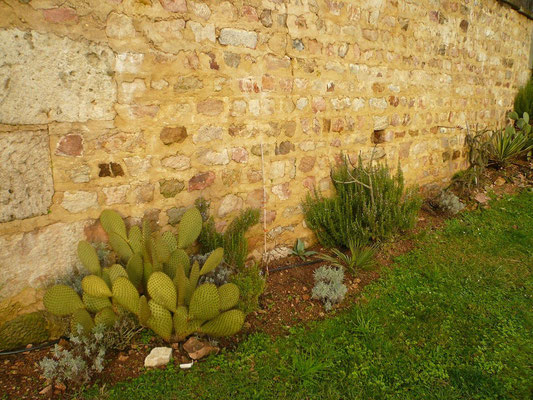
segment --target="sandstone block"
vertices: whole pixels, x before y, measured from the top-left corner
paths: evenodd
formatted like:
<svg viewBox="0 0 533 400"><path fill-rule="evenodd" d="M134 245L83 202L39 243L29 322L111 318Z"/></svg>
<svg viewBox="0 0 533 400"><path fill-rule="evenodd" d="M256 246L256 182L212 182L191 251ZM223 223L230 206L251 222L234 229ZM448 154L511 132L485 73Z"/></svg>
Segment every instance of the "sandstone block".
<svg viewBox="0 0 533 400"><path fill-rule="evenodd" d="M61 205L63 208L72 213L78 213L94 207L98 207L97 193L93 192L81 191L76 191L72 192L64 192L63 199Z"/></svg>
<svg viewBox="0 0 533 400"><path fill-rule="evenodd" d="M58 143L55 154L62 156L72 156L74 157L83 155L83 138L78 134L69 134L62 137Z"/></svg>
<svg viewBox="0 0 533 400"><path fill-rule="evenodd" d="M215 173L212 171L207 171L209 172L199 174L192 177L189 181L189 186L188 191L190 192L196 190L202 190L212 185L215 179Z"/></svg>
<svg viewBox="0 0 533 400"><path fill-rule="evenodd" d="M101 188L105 196L105 204L108 205L119 204L127 202L127 195L130 189L130 185L122 185L118 186Z"/></svg>
<svg viewBox="0 0 533 400"><path fill-rule="evenodd" d="M162 142L166 145L170 145L174 143L180 143L184 141L187 137L187 129L182 126L177 127L165 127L161 130L160 134L160 138Z"/></svg>
<svg viewBox="0 0 533 400"><path fill-rule="evenodd" d="M166 198L171 198L176 196L179 192L183 191L184 187L185 187L184 182L177 179L168 179L166 180L160 180L159 182L161 195Z"/></svg>
<svg viewBox="0 0 533 400"><path fill-rule="evenodd" d="M214 24L208 24L204 26L201 24L194 21L190 21L186 24L192 31L195 37L195 42L202 42L203 40L207 40L213 42L216 40Z"/></svg>
<svg viewBox="0 0 533 400"><path fill-rule="evenodd" d="M131 38L135 36L135 29L133 25L132 19L128 16L120 13L113 12L109 14L106 25L106 33L108 37L113 38L120 39Z"/></svg>
<svg viewBox="0 0 533 400"><path fill-rule="evenodd" d="M2 251L2 257L10 262L4 263L0 271L0 282L9 282L9 285L1 285L0 290L0 299L16 294L26 287L40 288L69 273L74 269L81 268L76 252L78 241L84 239L84 228L89 224L86 220L72 223L57 223L28 232L9 235L0 236L0 247Z"/></svg>
<svg viewBox="0 0 533 400"><path fill-rule="evenodd" d="M49 33L43 34L33 31L27 32L16 29L0 30L0 59L4 63L0 70L0 85L5 89L0 96L0 123L13 124L37 124L60 121L112 120L115 115L113 104L116 98L115 84L109 73L112 69L113 53L109 47L85 41L76 41Z"/></svg>
<svg viewBox="0 0 533 400"><path fill-rule="evenodd" d="M197 133L193 135L193 143L197 144L198 143L205 143L220 139L222 138L223 131L222 127L210 125L205 125L200 128Z"/></svg>
<svg viewBox="0 0 533 400"><path fill-rule="evenodd" d="M224 104L221 100L211 99L207 99L197 103L197 112L209 116L216 116L224 111Z"/></svg>
<svg viewBox="0 0 533 400"><path fill-rule="evenodd" d="M179 155L171 156L167 157L162 160L162 164L165 168L166 167L178 170L185 170L189 168L190 166L190 158L183 155Z"/></svg>
<svg viewBox="0 0 533 400"><path fill-rule="evenodd" d="M163 8L167 11L175 13L183 13L187 12L187 7L186 0L159 0L160 3Z"/></svg>
<svg viewBox="0 0 533 400"><path fill-rule="evenodd" d="M9 133L0 133L0 177L0 222L4 222L46 214L52 202L54 189L52 176L48 134L46 130L36 130L34 131L17 131Z"/></svg>
<svg viewBox="0 0 533 400"><path fill-rule="evenodd" d="M229 163L229 157L227 149L223 149L222 151L218 152L213 150L207 149L200 149L197 153L197 157L199 162L205 165L225 165Z"/></svg>

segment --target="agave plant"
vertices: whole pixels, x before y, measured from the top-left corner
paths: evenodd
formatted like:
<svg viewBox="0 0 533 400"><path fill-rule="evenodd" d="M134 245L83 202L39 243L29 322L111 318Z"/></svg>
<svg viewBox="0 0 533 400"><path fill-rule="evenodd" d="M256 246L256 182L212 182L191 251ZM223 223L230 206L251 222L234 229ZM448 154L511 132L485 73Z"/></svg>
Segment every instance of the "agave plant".
<svg viewBox="0 0 533 400"><path fill-rule="evenodd" d="M375 262L374 258L377 248L377 244L369 245L357 239L354 239L349 242L350 255L344 253L338 249L334 248L332 249L333 255L321 254L318 257L323 260L328 262L337 267L346 268L352 272L358 269L363 269L371 267Z"/></svg>
<svg viewBox="0 0 533 400"><path fill-rule="evenodd" d="M520 131L518 131L512 126L508 126L503 130L497 131L492 135L490 143L490 158L493 163L501 167L504 167L510 163L513 159L526 152L527 152L533 148L533 143L531 139Z"/></svg>
<svg viewBox="0 0 533 400"><path fill-rule="evenodd" d="M308 250L305 249L305 244L303 240L299 238L296 242L294 247L291 251L291 254L299 257L304 261L309 257L310 257L317 254L317 252Z"/></svg>

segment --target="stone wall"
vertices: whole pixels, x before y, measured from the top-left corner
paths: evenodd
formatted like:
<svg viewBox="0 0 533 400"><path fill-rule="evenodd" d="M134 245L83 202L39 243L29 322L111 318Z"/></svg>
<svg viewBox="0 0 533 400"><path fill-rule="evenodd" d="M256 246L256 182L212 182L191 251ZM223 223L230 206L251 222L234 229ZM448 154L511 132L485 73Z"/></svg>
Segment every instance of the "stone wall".
<svg viewBox="0 0 533 400"><path fill-rule="evenodd" d="M313 185L327 191L329 167L341 151L368 159L376 143L375 157L396 165L399 159L409 182L442 184L464 165L464 126L494 126L501 123L517 89L529 76L527 67L533 23L498 1L376 0L342 1L320 0L243 0L221 1L148 0L6 0L0 3L0 160L0 299L16 294L26 287L39 287L76 267L75 243L85 236L100 237L93 222L104 208L114 208L127 216L152 218L167 229L178 221L184 209L201 195L210 200L220 229L244 206L260 207L264 182L268 198L266 209L268 248L292 244L297 237L312 237L302 222L299 202ZM257 226L249 236L258 256L264 231Z"/></svg>

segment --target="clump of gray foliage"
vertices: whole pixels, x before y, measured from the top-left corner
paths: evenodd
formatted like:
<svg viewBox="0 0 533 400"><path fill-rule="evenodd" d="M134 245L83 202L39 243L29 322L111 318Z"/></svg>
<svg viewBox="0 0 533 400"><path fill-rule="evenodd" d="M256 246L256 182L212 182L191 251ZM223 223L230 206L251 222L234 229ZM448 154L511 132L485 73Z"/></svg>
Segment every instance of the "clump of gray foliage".
<svg viewBox="0 0 533 400"><path fill-rule="evenodd" d="M107 350L104 343L104 333L105 327L102 325L97 325L91 334L87 335L80 334L77 336L72 335L70 339L72 346L70 350L64 349L60 346L56 344L52 353L52 357L41 360L39 364L43 372L43 376L50 381L54 383L71 383L80 385L88 382L93 374L101 372L104 367L104 358ZM82 330L81 325L78 332Z"/></svg>
<svg viewBox="0 0 533 400"><path fill-rule="evenodd" d="M344 278L344 272L342 268L337 268L329 266L323 266L317 269L314 272L315 285L312 290L312 298L322 301L324 304L325 311L330 311L334 305L342 302L347 291L347 287L343 284Z"/></svg>
<svg viewBox="0 0 533 400"><path fill-rule="evenodd" d="M221 286L224 284L229 282L229 279L232 274L232 270L226 266L221 262L213 271L207 274L200 277L198 284L209 283L213 283L217 286ZM191 264L197 261L202 266L212 252L207 252L209 253L195 255L191 257Z"/></svg>
<svg viewBox="0 0 533 400"><path fill-rule="evenodd" d="M462 211L466 207L455 194L447 190L443 190L437 198L437 203L439 207L444 211L449 213L455 215Z"/></svg>

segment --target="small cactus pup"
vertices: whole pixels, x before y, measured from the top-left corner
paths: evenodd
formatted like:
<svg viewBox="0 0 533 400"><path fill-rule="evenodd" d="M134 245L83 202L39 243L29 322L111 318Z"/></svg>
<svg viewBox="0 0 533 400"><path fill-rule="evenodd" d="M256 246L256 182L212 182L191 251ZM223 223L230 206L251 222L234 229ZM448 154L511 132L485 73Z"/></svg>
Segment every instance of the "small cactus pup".
<svg viewBox="0 0 533 400"><path fill-rule="evenodd" d="M141 325L148 327L165 340L182 340L194 333L206 334L212 336L226 336L235 334L242 328L245 316L240 310L235 309L240 297L239 287L231 283L218 287L211 283L198 284L200 277L213 271L223 260L224 252L222 248L215 249L201 267L197 261L192 266L186 249L196 241L202 228L202 218L197 208L191 208L185 212L177 229L177 236L168 231L163 233L153 232L146 219L141 226L133 226L128 230L124 221L118 213L112 210L104 210L99 219L109 238L109 244L118 257L119 262L103 269L100 264L96 252L89 242L83 241L78 245L78 257L90 273L82 282L82 298L70 287L58 284L47 291L44 301L46 309L56 315L71 315L71 332L90 332L96 324L111 327L124 311L136 315Z"/></svg>

